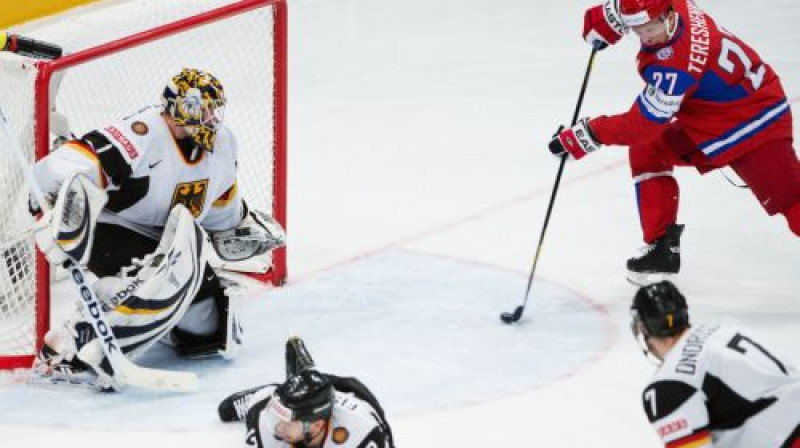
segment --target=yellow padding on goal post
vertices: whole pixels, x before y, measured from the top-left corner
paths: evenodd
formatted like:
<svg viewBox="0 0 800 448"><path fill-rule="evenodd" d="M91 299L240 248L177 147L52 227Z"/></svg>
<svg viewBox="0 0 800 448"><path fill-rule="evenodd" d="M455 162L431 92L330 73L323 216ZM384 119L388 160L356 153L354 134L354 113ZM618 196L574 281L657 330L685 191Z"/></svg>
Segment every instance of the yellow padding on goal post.
<svg viewBox="0 0 800 448"><path fill-rule="evenodd" d="M80 5L99 2L96 0L61 0L39 1L5 0L0 0L0 25L0 29L15 25L18 25L32 20L56 14Z"/></svg>

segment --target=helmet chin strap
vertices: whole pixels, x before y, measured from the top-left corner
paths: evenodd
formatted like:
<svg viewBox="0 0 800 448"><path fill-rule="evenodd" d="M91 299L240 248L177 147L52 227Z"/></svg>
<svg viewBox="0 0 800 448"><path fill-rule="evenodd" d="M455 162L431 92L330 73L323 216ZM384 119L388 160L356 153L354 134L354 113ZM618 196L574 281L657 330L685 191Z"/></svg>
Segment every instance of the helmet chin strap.
<svg viewBox="0 0 800 448"><path fill-rule="evenodd" d="M639 319L638 314L634 314L631 324L631 330L636 341L642 350L645 356L649 361L659 367L663 362L651 349L650 344L648 343L651 336L647 333L641 320Z"/></svg>
<svg viewBox="0 0 800 448"><path fill-rule="evenodd" d="M648 344L648 340L650 337L641 332L638 332L635 337L646 358L652 363L657 366L661 366L663 364L663 360L657 357L652 351Z"/></svg>

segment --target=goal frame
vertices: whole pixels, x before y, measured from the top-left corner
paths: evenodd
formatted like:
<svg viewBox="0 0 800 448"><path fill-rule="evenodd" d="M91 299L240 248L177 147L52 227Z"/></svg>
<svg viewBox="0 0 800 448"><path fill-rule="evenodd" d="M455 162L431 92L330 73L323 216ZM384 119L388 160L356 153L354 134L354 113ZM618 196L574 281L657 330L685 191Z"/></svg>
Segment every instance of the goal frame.
<svg viewBox="0 0 800 448"><path fill-rule="evenodd" d="M272 215L287 230L286 196L287 170L287 70L288 35L287 24L288 14L286 0L242 0L218 8L63 56L57 59L36 61L37 73L34 83L34 135L35 159L39 160L49 154L49 110L50 80L54 74L113 53L137 47L152 41L173 35L262 7L273 7L273 18L273 139L271 151L274 155L273 166L274 172L272 190L274 195ZM36 262L36 293L35 351L42 349L44 335L49 328L51 311L50 304L50 271L48 261L37 248ZM264 274L250 274L259 280L279 286L285 283L287 275L286 248L282 247L272 252L272 267ZM0 356L0 369L30 368L35 355Z"/></svg>

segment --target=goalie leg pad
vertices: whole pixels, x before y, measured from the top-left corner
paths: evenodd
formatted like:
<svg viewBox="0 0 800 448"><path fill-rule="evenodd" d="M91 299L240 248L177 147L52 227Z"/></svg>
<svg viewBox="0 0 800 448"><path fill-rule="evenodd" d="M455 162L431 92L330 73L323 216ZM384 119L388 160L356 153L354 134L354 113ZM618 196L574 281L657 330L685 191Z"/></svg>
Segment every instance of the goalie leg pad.
<svg viewBox="0 0 800 448"><path fill-rule="evenodd" d="M126 274L98 279L92 286L122 351L131 358L137 357L176 325L188 308L202 283L208 245L204 232L195 222L193 216L182 206L176 206L172 211L157 249L152 253L129 268L123 269ZM53 378L59 372L69 372L68 381L77 378L76 373L91 371L95 376L93 383L103 388L114 388L113 371L92 328L79 311L72 318L48 333L45 338L45 347L39 355L34 368L36 376Z"/></svg>
<svg viewBox="0 0 800 448"><path fill-rule="evenodd" d="M207 273L205 282L195 301L179 323L172 332L170 341L179 355L192 358L199 358L219 355L226 359L232 359L237 355L242 342L242 326L240 320L240 300L238 296L227 294L218 277L211 268L207 266Z"/></svg>
<svg viewBox="0 0 800 448"><path fill-rule="evenodd" d="M196 295L203 281L203 274L207 261L207 244L204 232L196 223L190 212L181 205L173 207L157 249L140 261L136 261L133 267L123 269L124 274L113 277L105 277L96 283L94 289L108 314L107 318L124 353L133 358L144 352L155 342L170 331L181 319Z"/></svg>

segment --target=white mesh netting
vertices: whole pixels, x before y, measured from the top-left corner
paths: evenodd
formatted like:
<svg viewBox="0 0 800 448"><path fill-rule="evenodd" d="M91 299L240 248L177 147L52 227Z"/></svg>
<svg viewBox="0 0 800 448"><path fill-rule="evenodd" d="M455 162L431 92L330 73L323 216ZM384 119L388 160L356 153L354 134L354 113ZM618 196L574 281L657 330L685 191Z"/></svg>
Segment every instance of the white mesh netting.
<svg viewBox="0 0 800 448"><path fill-rule="evenodd" d="M0 204L0 288L0 355L26 355L32 352L35 340L35 282L34 249L30 230L33 220L27 208L27 189L22 171L10 141L0 136L0 190L4 196ZM33 101L6 101L16 95L33 98L33 83L37 72L34 66L22 57L0 58L0 70L3 74L3 81L0 85L0 106L20 141L25 143L22 149L29 162L33 160Z"/></svg>

